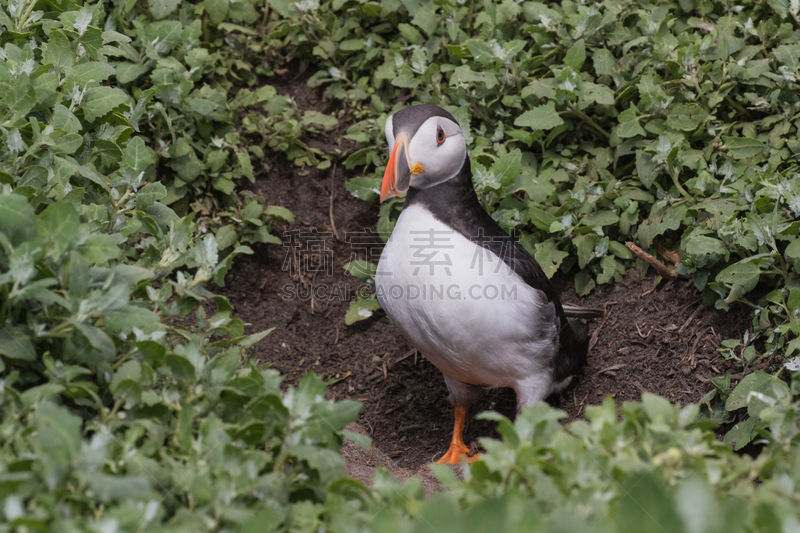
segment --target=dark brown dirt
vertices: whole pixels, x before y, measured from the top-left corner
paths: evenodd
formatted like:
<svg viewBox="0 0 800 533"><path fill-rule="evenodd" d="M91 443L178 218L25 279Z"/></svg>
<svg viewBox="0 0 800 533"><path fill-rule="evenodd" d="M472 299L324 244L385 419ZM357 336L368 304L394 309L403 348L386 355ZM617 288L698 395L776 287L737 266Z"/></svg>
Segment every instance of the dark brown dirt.
<svg viewBox="0 0 800 533"><path fill-rule="evenodd" d="M414 352L382 311L352 326L345 326L344 317L359 282L341 268L354 257L366 259L366 252L342 240L376 226L379 205L353 198L343 184L355 175L339 165L332 179L331 171L301 170L280 159L254 184L270 204L290 208L297 222L284 230L305 233L295 237L304 247L293 250L275 245L255 247L255 255L239 257L220 292L229 297L239 317L249 324L248 333L272 327L276 330L257 345L258 360L274 365L291 385L310 370L337 382L328 388L331 399L357 399L365 404L357 423L375 442L371 455L348 444L343 452L350 475L367 482L376 464L386 466L401 479L413 475L428 475L422 465L438 458L447 448L452 428L452 412L441 373L421 355ZM645 390L679 403L696 402L713 387L707 380L737 369L722 361L716 349L723 338L738 337L750 326L746 308L724 313L704 308L691 282L682 280L654 286L654 275L642 278L633 270L618 284L596 288L588 298L576 298L570 278L557 275L554 281L566 302L607 308L606 318L591 323L592 346L587 368L577 384L549 402L568 413L569 419L582 416L586 405L598 404L609 395L619 402L639 399ZM475 414L491 408L513 418L515 405L513 390L491 390L471 409L465 437L468 443L494 434L493 423L474 419ZM297 88L296 100L307 107L329 112L329 106L313 91L307 89L302 81L275 87L286 94ZM332 183L334 191L334 220L342 242L332 235L329 208ZM435 481L423 481L428 490L435 490ZM320 253L306 254L316 244ZM336 136L326 142L337 145ZM328 263L313 260L323 256Z"/></svg>

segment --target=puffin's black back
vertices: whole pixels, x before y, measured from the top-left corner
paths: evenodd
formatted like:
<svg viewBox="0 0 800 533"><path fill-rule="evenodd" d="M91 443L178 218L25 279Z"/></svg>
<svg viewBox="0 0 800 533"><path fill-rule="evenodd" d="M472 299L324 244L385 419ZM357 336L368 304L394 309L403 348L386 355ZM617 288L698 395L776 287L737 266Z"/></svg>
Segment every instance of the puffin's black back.
<svg viewBox="0 0 800 533"><path fill-rule="evenodd" d="M557 292L535 259L520 245L511 238L483 208L474 189L470 164L468 157L459 174L451 179L423 190L409 188L403 209L415 204L425 207L435 218L479 245L497 255L530 286L542 291L555 306L559 330L559 351L554 360L554 379L556 383L578 373L586 365L588 349L588 327L578 320L570 320L566 317ZM435 106L424 106L441 111L436 115L443 116L447 112ZM415 106L397 113L416 110L422 106ZM430 109L420 123L432 116ZM397 132L397 121L393 125Z"/></svg>

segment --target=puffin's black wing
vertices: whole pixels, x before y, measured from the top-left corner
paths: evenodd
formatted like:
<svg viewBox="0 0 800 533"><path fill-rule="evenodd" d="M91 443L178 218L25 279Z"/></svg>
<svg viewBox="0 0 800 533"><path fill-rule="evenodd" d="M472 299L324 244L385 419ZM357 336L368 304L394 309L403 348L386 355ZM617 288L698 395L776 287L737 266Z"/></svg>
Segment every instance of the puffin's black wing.
<svg viewBox="0 0 800 533"><path fill-rule="evenodd" d="M554 365L554 379L556 384L580 372L586 364L587 360L589 338L587 325L578 319L569 319L553 285L544 273L538 262L518 243L514 242L514 255L510 258L504 258L500 256L529 286L541 290L546 296L548 300L554 304L559 321L559 351L555 358ZM597 310L587 308L587 315L594 316ZM497 254L497 250L492 247L487 247L492 251ZM570 306L571 311L577 309Z"/></svg>

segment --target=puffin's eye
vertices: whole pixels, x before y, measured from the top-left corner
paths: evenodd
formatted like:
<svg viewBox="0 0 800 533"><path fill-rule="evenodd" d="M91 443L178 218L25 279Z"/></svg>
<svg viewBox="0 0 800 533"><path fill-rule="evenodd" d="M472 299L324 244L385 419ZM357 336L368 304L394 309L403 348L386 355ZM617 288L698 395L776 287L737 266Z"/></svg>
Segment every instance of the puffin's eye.
<svg viewBox="0 0 800 533"><path fill-rule="evenodd" d="M437 134L436 138L437 142L437 146L440 145L445 141L446 137L444 130L439 126L437 129Z"/></svg>

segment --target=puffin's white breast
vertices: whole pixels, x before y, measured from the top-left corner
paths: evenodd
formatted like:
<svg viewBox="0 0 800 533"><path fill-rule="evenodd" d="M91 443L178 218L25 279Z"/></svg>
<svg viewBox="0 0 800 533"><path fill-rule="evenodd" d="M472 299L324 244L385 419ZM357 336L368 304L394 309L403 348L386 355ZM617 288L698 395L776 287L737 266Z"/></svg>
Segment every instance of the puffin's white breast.
<svg viewBox="0 0 800 533"><path fill-rule="evenodd" d="M550 379L552 362L557 349L557 329L554 306L540 290L530 287L499 257L440 222L425 208L413 204L403 211L379 262L376 278L376 292L381 305L410 342L448 377L466 383L494 387L515 386L533 379Z"/></svg>

